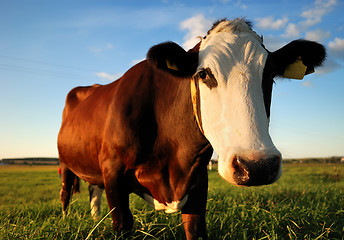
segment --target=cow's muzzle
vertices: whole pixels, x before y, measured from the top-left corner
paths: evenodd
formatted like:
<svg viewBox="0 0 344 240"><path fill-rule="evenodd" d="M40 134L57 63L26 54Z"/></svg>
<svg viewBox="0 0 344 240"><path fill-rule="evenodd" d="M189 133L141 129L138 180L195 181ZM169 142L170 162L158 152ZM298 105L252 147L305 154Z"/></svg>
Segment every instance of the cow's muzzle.
<svg viewBox="0 0 344 240"><path fill-rule="evenodd" d="M267 159L253 160L246 160L238 156L233 157L232 161L233 177L232 175L233 180L236 185L249 186L254 186L265 185L270 184L278 180L281 173L281 158L278 154L274 156Z"/></svg>

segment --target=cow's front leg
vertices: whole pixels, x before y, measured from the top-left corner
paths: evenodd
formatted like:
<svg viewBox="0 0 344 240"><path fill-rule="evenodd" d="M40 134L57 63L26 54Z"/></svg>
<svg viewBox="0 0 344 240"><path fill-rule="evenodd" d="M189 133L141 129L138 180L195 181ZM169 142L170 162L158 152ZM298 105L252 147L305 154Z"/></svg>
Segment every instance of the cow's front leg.
<svg viewBox="0 0 344 240"><path fill-rule="evenodd" d="M202 239L204 240L207 239L206 223L205 218L206 205L207 199L207 195L208 181L207 174L203 177L202 182L191 191L188 196L188 200L186 204L182 209L182 219L185 232L187 240Z"/></svg>
<svg viewBox="0 0 344 240"><path fill-rule="evenodd" d="M182 214L182 219L185 232L187 239L188 240L192 240L197 239L195 240L203 239L203 240L207 239L207 235L206 228L205 218L204 214Z"/></svg>
<svg viewBox="0 0 344 240"><path fill-rule="evenodd" d="M112 168L107 168L103 173L105 190L109 207L111 212L113 223L113 228L115 232L121 233L125 233L131 230L133 226L133 217L130 211L129 206L129 193L126 187L126 183L124 179L123 171L117 166L113 166Z"/></svg>

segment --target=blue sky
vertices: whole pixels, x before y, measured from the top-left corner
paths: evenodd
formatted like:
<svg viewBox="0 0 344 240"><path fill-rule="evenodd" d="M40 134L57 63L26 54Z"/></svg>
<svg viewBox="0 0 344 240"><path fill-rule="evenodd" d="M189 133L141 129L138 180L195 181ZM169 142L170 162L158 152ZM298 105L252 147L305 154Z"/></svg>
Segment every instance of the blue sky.
<svg viewBox="0 0 344 240"><path fill-rule="evenodd" d="M137 62L144 59L147 51L152 45L165 41L174 41L187 49L197 42L196 36L203 36L215 20L224 17L231 19L238 17L245 17L253 22L255 31L264 37L266 47L270 50L275 50L294 39L303 38L317 41L325 45L328 51L328 58L324 67L315 74L307 76L301 81L279 79L274 86L270 132L275 144L285 158L344 156L344 2L337 0L312 0L260 1L250 0L172 1L168 0L152 1L92 1L34 1L0 0L0 158L23 157L57 157L56 141L66 94L75 86L90 85L95 83L106 84L116 79Z"/></svg>

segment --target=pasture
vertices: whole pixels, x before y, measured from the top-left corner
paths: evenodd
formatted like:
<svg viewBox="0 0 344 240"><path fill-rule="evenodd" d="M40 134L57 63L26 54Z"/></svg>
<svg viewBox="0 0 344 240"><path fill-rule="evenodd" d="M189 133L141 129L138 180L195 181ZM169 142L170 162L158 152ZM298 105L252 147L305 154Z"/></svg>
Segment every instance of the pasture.
<svg viewBox="0 0 344 240"><path fill-rule="evenodd" d="M245 188L238 188L222 180L216 171L209 171L209 190L207 208L207 224L209 239L344 239L344 164L285 164L282 177L277 183L268 186ZM111 219L109 215L99 224L91 219L89 210L87 184L81 183L81 193L73 197L67 216L63 220L59 198L60 180L56 166L0 166L0 239L87 239L120 239L124 239L120 236L115 236L111 229ZM155 211L151 208L138 197L132 194L130 200L135 223L132 232L131 239L185 239L180 213L170 214ZM109 211L104 193L102 205L102 218Z"/></svg>

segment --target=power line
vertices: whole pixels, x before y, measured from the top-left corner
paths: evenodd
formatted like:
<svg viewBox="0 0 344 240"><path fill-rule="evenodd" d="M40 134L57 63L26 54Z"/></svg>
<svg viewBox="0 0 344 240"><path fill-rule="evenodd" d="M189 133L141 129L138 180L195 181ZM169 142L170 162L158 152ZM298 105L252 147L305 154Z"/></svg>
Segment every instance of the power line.
<svg viewBox="0 0 344 240"><path fill-rule="evenodd" d="M29 59L17 57L2 55L0 55L0 58L10 59L15 60L27 62L37 64L41 64L54 66L66 68L79 70L91 72L100 72L95 70L80 67L76 66L71 66L60 64L47 62L45 61Z"/></svg>
<svg viewBox="0 0 344 240"><path fill-rule="evenodd" d="M19 66L7 64L0 63L0 69L15 72L21 72L35 74L42 74L48 76L56 77L71 78L73 79L78 78L89 78L93 76L87 75L83 75L79 74L62 72L56 71L49 71L51 70L32 68L23 66Z"/></svg>
<svg viewBox="0 0 344 240"><path fill-rule="evenodd" d="M93 78L95 78L95 73L100 71L85 68L76 66L72 66L60 64L39 60L25 58L3 55L0 54L0 59L3 63L0 62L0 69L2 70L14 72L19 72L33 74L38 74L53 77L76 80L82 78L83 80ZM42 65L50 66L54 67L63 68L68 71L58 71L48 70ZM81 74L71 72L66 69L68 69L77 72L81 72ZM14 61L19 61L25 63L25 65L19 63ZM36 66L38 67L34 67L26 66L28 62L28 65ZM91 75L88 73L94 73Z"/></svg>
<svg viewBox="0 0 344 240"><path fill-rule="evenodd" d="M337 132L338 133L330 132L324 132L324 129L313 129L308 127L300 126L296 126L289 123L278 121L275 120L270 126L278 131L278 129L287 129L291 130L294 134L301 134L310 137L314 136L315 137L319 137L335 139L340 139L344 137L344 136Z"/></svg>

